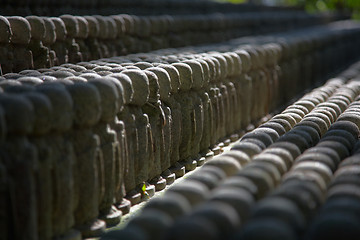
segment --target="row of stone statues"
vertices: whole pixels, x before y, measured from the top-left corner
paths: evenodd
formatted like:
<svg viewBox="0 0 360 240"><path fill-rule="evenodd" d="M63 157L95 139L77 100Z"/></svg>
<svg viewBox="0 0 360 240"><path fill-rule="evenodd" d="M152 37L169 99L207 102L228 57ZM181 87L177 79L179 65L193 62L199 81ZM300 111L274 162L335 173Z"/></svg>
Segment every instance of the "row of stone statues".
<svg viewBox="0 0 360 240"><path fill-rule="evenodd" d="M88 61L106 57L118 56L131 53L146 52L157 49L184 46L228 40L237 37L248 35L273 32L317 24L330 20L322 16L309 16L302 12L289 13L285 12L277 12L274 19L272 13L260 12L256 14L229 14L225 15L219 14L180 16L161 15L157 16L139 16L123 14L119 15L103 16L96 15L88 16L61 15L60 17L44 17L32 16L22 17L18 16L6 17L0 16L0 69L3 73L18 72L23 70L47 68L67 63L76 63L82 61Z"/></svg>
<svg viewBox="0 0 360 240"><path fill-rule="evenodd" d="M246 128L249 124L257 121L284 102L288 91L299 92L307 87L302 78L295 75L306 73L308 84L321 80L321 74L341 67L358 54L357 42L349 40L358 39L360 34L360 24L349 21L282 34L251 38L245 38L226 43L197 47L159 50L155 52L107 58L75 64L66 64L56 67L5 74L0 77L0 88L4 91L0 95L1 162L0 201L9 214L0 217L2 234L11 239L75 239L100 235L106 227L117 224L122 214L128 212L130 204L135 204L153 195L155 190L160 190L185 173L204 163L203 159L221 151L218 144ZM287 84L287 89L282 89L282 84Z"/></svg>
<svg viewBox="0 0 360 240"><path fill-rule="evenodd" d="M359 61L334 79L328 79L324 85L314 88L267 122L252 131L247 133L227 151L207 161L203 167L181 182L169 188L163 196L150 200L142 209L141 213L133 217L124 228L107 232L101 240L120 239L192 239L242 239L246 240L255 239L320 239L337 238L357 239L359 235L359 223L356 216L359 208L358 194L359 184L359 136L360 116L358 115L359 105L360 83L358 79L360 68Z"/></svg>
<svg viewBox="0 0 360 240"><path fill-rule="evenodd" d="M223 13L259 11L290 11L303 10L289 7L284 8L272 6L262 6L251 4L233 4L221 2L202 0L117 0L93 0L89 1L83 0L65 1L59 2L52 0L21 1L1 0L0 4L2 7L0 10L0 14L26 16L30 15L49 16L58 16L64 14L79 14L83 15L96 14L106 15L117 14L119 10L123 13L139 15L182 14L180 15L220 13L219 12Z"/></svg>

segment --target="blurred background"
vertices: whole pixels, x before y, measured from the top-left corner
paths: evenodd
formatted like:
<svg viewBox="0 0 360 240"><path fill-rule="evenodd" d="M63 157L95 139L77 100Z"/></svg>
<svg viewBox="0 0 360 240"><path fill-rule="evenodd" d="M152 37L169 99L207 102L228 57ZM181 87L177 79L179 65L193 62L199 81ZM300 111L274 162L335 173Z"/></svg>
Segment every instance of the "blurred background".
<svg viewBox="0 0 360 240"><path fill-rule="evenodd" d="M215 0L219 2L242 3L250 3L263 5L276 6L289 6L296 7L304 9L310 13L323 12L336 11L334 10L350 13L354 19L360 19L360 0Z"/></svg>

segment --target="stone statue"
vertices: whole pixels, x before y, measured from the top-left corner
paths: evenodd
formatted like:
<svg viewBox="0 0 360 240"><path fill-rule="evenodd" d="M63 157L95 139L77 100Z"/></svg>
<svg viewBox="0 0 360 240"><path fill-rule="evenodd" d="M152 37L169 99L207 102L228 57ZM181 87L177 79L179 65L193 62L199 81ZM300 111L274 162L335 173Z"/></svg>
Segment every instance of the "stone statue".
<svg viewBox="0 0 360 240"><path fill-rule="evenodd" d="M12 49L10 46L10 42L12 34L12 29L11 31L10 23L7 19L6 17L0 16L0 33L1 31L0 40L0 75L12 72L13 66L13 54Z"/></svg>
<svg viewBox="0 0 360 240"><path fill-rule="evenodd" d="M51 19L47 17L43 17L42 19L43 19L45 26L45 36L42 42L47 49L49 56L49 58L47 62L47 68L55 66L56 57L56 53L55 51L51 49L51 45L53 45L56 41L57 36L56 35L56 29L55 25Z"/></svg>
<svg viewBox="0 0 360 240"><path fill-rule="evenodd" d="M1 144L1 151L2 155L1 164L5 167L7 174L7 178L10 196L10 204L9 208L11 217L7 216L12 220L9 224L9 237L15 239L38 239L37 203L36 188L36 182L35 175L38 170L38 161L37 150L35 146L29 142L27 135L31 132L34 121L34 109L31 103L23 96L15 94L3 94L0 95L0 105L4 110L7 129L6 141Z"/></svg>
<svg viewBox="0 0 360 240"><path fill-rule="evenodd" d="M102 179L98 179L105 176L102 172L99 177L98 163L103 161L100 146L100 141L99 136L94 133L93 128L99 121L101 112L100 95L96 87L85 82L76 82L72 85L67 85L66 88L72 98L74 109L74 125L69 134L73 145L76 158L76 166L75 168L76 174L78 202L74 213L76 226L82 233L82 237L93 237L98 236L105 231L105 223L97 219L99 215L99 185Z"/></svg>
<svg viewBox="0 0 360 240"><path fill-rule="evenodd" d="M124 105L122 109L118 114L118 119L124 123L125 131L125 135L121 135L125 138L121 141L124 146L123 156L125 157L124 163L124 188L118 194L116 198L117 207L124 214L128 213L130 209L130 203L128 199L123 198L126 193L129 199L130 194L134 194L130 198L137 199L141 198L141 194L134 191L136 186L135 177L135 151L137 148L137 131L135 121L135 116L130 112L130 108L129 104L131 103L133 96L133 86L130 77L121 73L111 74L110 76L117 79L121 84L124 90ZM129 192L133 191L132 193Z"/></svg>
<svg viewBox="0 0 360 240"><path fill-rule="evenodd" d="M64 239L81 239L81 235L79 231L73 229L75 223L74 212L77 202L77 197L75 192L76 188L74 178L74 172L77 165L74 151L72 143L67 139L65 134L71 129L73 122L73 102L71 96L61 83L53 82L49 82L35 86L37 91L45 95L50 100L53 110L51 116L52 127L48 135L46 136L48 145L51 148L53 161L53 172L52 177L53 187L53 209L52 216L53 238Z"/></svg>
<svg viewBox="0 0 360 240"><path fill-rule="evenodd" d="M33 69L33 57L32 52L28 49L28 45L31 39L31 27L29 23L26 19L22 17L15 16L13 17L9 17L7 18L10 24L12 33L11 41L10 41L13 54L14 58L13 65L13 72L18 72L22 70L29 69Z"/></svg>
<svg viewBox="0 0 360 240"><path fill-rule="evenodd" d="M121 73L130 77L134 92L129 106L129 110L131 114L135 117L135 126L136 124L137 137L136 141L137 145L134 149L134 157L135 179L135 186L142 186L147 179L148 175L144 168L146 168L146 163L144 162L148 157L149 152L148 145L148 139L149 133L148 133L150 126L149 120L147 115L143 113L141 107L148 101L149 93L149 81L145 73L140 70L132 69L128 69L130 70L125 70ZM131 196L136 195L135 189L130 189L126 192ZM134 200L138 201L138 196Z"/></svg>
<svg viewBox="0 0 360 240"><path fill-rule="evenodd" d="M80 47L79 46L75 40L79 33L79 24L75 16L67 15L61 15L60 17L63 22L64 22L66 29L67 35L65 39L65 44L68 51L69 62L71 63L75 63L83 61L82 60L82 55L80 51Z"/></svg>
<svg viewBox="0 0 360 240"><path fill-rule="evenodd" d="M105 190L104 195L100 202L100 218L104 219L109 225L114 225L120 222L121 214L113 205L115 202L115 169L118 153L118 144L116 132L110 128L109 123L113 122L118 111L118 95L115 84L111 81L104 78L99 78L97 79L89 80L89 83L95 86L100 94L101 102L101 113L99 122L94 126L94 132L100 137L100 147L102 151L104 162L104 176Z"/></svg>
<svg viewBox="0 0 360 240"><path fill-rule="evenodd" d="M26 19L29 23L31 27L31 39L28 47L31 51L33 56L33 61L34 67L35 69L44 68L48 66L50 64L48 63L49 57L49 53L48 49L44 46L42 42L45 37L45 25L44 21L41 17L33 16L27 16Z"/></svg>
<svg viewBox="0 0 360 240"><path fill-rule="evenodd" d="M54 65L60 65L68 62L69 61L68 56L68 50L66 46L65 42L67 35L66 27L64 23L61 18L55 17L51 17L50 20L55 24L56 41L50 46L51 50L55 52L56 56L55 60L54 61Z"/></svg>

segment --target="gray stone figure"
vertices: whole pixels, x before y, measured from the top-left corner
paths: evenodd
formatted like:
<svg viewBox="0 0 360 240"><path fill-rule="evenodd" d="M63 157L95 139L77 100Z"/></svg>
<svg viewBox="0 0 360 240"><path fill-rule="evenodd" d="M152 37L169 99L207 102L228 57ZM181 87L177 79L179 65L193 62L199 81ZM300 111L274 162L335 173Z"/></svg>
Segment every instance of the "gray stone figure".
<svg viewBox="0 0 360 240"><path fill-rule="evenodd" d="M73 104L71 96L61 83L51 82L35 86L37 91L45 95L50 100L53 110L51 116L52 127L48 135L46 136L48 145L51 148L53 161L53 172L52 177L53 187L53 209L52 216L53 238L60 239L81 239L81 233L73 228L75 223L74 212L77 202L77 197L75 194L74 169L76 166L76 159L72 143L66 138L65 134L71 129L73 122Z"/></svg>
<svg viewBox="0 0 360 240"><path fill-rule="evenodd" d="M10 215L8 216L10 220L9 225L9 237L16 239L38 239L37 205L36 190L36 184L35 175L38 169L38 159L36 147L29 142L27 135L31 132L34 121L34 110L32 105L25 97L14 94L3 94L0 95L0 104L4 110L7 129L6 141L1 145L2 159L2 163L6 170L8 178L7 178L9 189Z"/></svg>
<svg viewBox="0 0 360 240"><path fill-rule="evenodd" d="M88 28L89 32L88 33L88 37L85 39L84 40L85 43L89 49L90 54L90 58L91 60L95 59L99 59L103 57L99 43L98 38L100 33L99 24L96 18L92 16L84 16L88 24Z"/></svg>
<svg viewBox="0 0 360 240"><path fill-rule="evenodd" d="M209 62L215 64L210 67L210 69L214 69L212 76L210 79L210 84L209 95L212 108L211 116L212 116L210 125L213 129L211 135L211 142L212 152L214 152L214 154L219 154L221 149L217 147L216 144L220 137L220 106L219 95L218 97L219 90L216 84L216 82L219 77L219 69L220 65L218 60L215 58L210 56L206 56L205 59Z"/></svg>
<svg viewBox="0 0 360 240"><path fill-rule="evenodd" d="M102 161L102 153L100 147L100 137L93 132L93 127L98 123L101 114L100 95L95 86L84 82L76 82L72 85L67 85L66 88L72 98L74 109L74 125L69 134L73 146L76 159L75 176L76 176L78 201L74 212L76 228L82 232L82 237L93 237L98 236L104 232L105 228L105 222L97 219L99 212L99 186L100 182L99 178L104 176L99 176L98 163Z"/></svg>
<svg viewBox="0 0 360 240"><path fill-rule="evenodd" d="M43 19L45 26L45 36L43 40L42 41L44 45L47 49L49 56L48 62L47 63L47 67L51 67L55 66L56 56L56 52L49 47L55 43L57 38L56 33L56 29L55 25L51 19L47 17L43 17L42 19Z"/></svg>
<svg viewBox="0 0 360 240"><path fill-rule="evenodd" d="M163 103L170 108L171 119L171 123L170 128L171 132L170 136L171 140L171 148L170 163L171 167L170 171L174 173L176 177L182 177L185 173L185 167L178 163L180 156L179 149L181 141L181 122L182 118L181 111L181 106L175 99L174 95L176 95L179 89L180 83L180 75L177 69L173 66L169 64L162 64L157 66L166 70L170 78L170 82L171 86L170 95L165 95L162 100Z"/></svg>
<svg viewBox="0 0 360 240"><path fill-rule="evenodd" d="M115 85L119 96L118 101L118 107L116 116L113 121L110 125L112 129L116 132L117 136L118 146L118 153L116 157L115 172L115 207L122 206L119 210L121 210L124 215L128 212L124 212L121 208L125 210L124 207L129 206L130 202L123 197L126 195L125 186L125 175L127 170L128 162L128 148L126 132L125 125L124 121L119 118L119 116L124 109L124 107L126 100L125 98L126 94L123 86L121 82L118 78L126 75L118 74L114 74L109 78Z"/></svg>
<svg viewBox="0 0 360 240"><path fill-rule="evenodd" d="M161 110L161 123L160 128L162 133L161 144L161 153L160 157L161 165L160 163L161 170L161 174L164 179L166 179L167 184L171 184L175 179L175 174L168 169L172 166L171 160L172 152L173 148L171 144L172 144L172 130L171 128L173 124L172 112L170 106L166 104L170 97L171 85L171 81L170 76L166 70L162 68L156 67L146 69L154 73L155 73L158 78L159 84L159 106Z"/></svg>
<svg viewBox="0 0 360 240"><path fill-rule="evenodd" d="M242 64L241 59L236 53L232 52L227 52L226 54L231 57L233 62L232 67L232 71L230 75L229 76L228 81L224 84L227 86L228 90L230 93L232 105L231 115L232 119L232 135L235 131L235 138L238 138L238 134L241 129L241 113L240 96L242 89L241 91L240 82L240 78L242 71Z"/></svg>
<svg viewBox="0 0 360 240"><path fill-rule="evenodd" d="M202 65L204 76L203 86L199 89L197 91L201 99L203 106L203 129L202 136L199 147L201 156L206 157L210 157L214 154L210 151L211 129L212 108L209 93L210 72L210 68L208 64L205 60L199 59L196 60ZM198 165L203 163L201 162L199 158L198 163Z"/></svg>
<svg viewBox="0 0 360 240"><path fill-rule="evenodd" d="M0 17L0 33L1 31L0 40L0 75L12 72L13 66L12 67L13 61L13 53L11 48L9 44L10 44L11 36L12 36L12 32L9 21L5 17L1 16Z"/></svg>
<svg viewBox="0 0 360 240"><path fill-rule="evenodd" d="M100 218L104 219L109 225L114 225L120 222L121 214L113 205L115 202L115 175L116 157L119 154L117 136L115 131L111 129L109 123L113 122L118 111L118 98L119 98L116 87L112 81L105 78L99 78L97 79L89 80L89 83L93 85L98 89L101 99L101 113L100 120L94 128L94 132L100 137L100 147L102 151L104 162L104 170L105 190L104 195L100 202Z"/></svg>
<svg viewBox="0 0 360 240"><path fill-rule="evenodd" d="M32 52L34 68L36 69L43 68L47 67L49 65L48 63L49 57L49 53L48 49L44 46L42 42L45 37L45 31L46 33L44 20L40 17L34 16L27 16L26 19L29 23L31 27L31 39L28 47L31 51Z"/></svg>
<svg viewBox="0 0 360 240"><path fill-rule="evenodd" d="M106 44L106 40L109 34L109 27L105 18L105 17L97 15L92 16L97 20L99 28L99 32L98 37L99 45L102 58L107 57L109 57L111 53L110 52L109 46Z"/></svg>
<svg viewBox="0 0 360 240"><path fill-rule="evenodd" d="M190 93L192 100L194 108L195 118L194 127L193 125L194 132L192 133L191 148L191 153L190 157L193 159L199 160L201 156L199 155L200 151L200 144L202 137L203 131L204 115L202 98L200 96L198 92L201 90L204 84L204 72L202 66L198 61L194 60L187 60L183 62L187 64L192 68L192 74L193 82L192 87ZM196 163L195 167L198 164Z"/></svg>
<svg viewBox="0 0 360 240"><path fill-rule="evenodd" d="M149 96L148 100L145 105L142 106L143 113L147 115L149 119L150 129L148 133L148 144L149 150L148 159L144 161L146 176L145 182L147 180L154 185L156 190L160 190L166 186L166 182L164 179L160 179L161 169L162 146L163 140L162 127L165 119L160 105L159 80L157 75L153 72L145 70L144 73L146 74L149 81ZM147 186L148 189L151 186ZM162 180L161 182L158 180Z"/></svg>
<svg viewBox="0 0 360 240"><path fill-rule="evenodd" d="M207 135L205 132L206 137L202 139L203 144L205 140L205 139L209 138L209 145L208 146L209 150L205 149L206 148L201 148L201 151L206 151L202 153L204 153L209 157L213 156L214 152L210 148L215 145L216 141L215 136L216 116L214 113L216 110L216 106L215 91L212 85L216 76L216 68L215 61L209 57L203 55L202 60L205 61L209 68L209 78L207 82L206 80L206 87L204 88L206 91L207 96L203 96L206 98L202 100L208 103L207 112L208 110L208 122L204 122L204 126L206 123L208 127L204 127L204 133L207 129L208 131ZM206 105L203 106L205 106L204 111L206 111ZM204 119L206 119L205 116Z"/></svg>
<svg viewBox="0 0 360 240"><path fill-rule="evenodd" d="M76 43L75 38L78 36L79 32L79 24L75 16L67 15L61 15L60 17L63 22L64 22L66 29L67 35L65 39L65 44L68 51L68 60L70 63L74 63L81 62L82 60L82 56L81 54L79 45Z"/></svg>
<svg viewBox="0 0 360 240"><path fill-rule="evenodd" d="M50 239L52 236L52 216L53 204L52 185L53 183L51 174L53 169L52 154L51 148L47 144L46 136L49 132L51 125L52 105L48 98L43 94L31 91L33 92L24 93L24 95L32 104L34 108L34 113L35 119L33 129L31 134L29 137L30 142L35 145L38 152L38 170L36 174L37 211L38 223L38 239Z"/></svg>
<svg viewBox="0 0 360 240"><path fill-rule="evenodd" d="M188 161L189 164L185 165L187 171L193 169L194 165L193 161L190 160L191 154L191 147L192 134L194 131L195 113L194 106L192 98L189 93L193 83L192 74L192 70L190 66L184 63L173 63L172 65L178 70L180 77L180 85L178 94L175 95L175 98L180 105L182 109L181 114L182 112L182 118L181 134L182 138L179 150L180 156L180 160L184 161Z"/></svg>
<svg viewBox="0 0 360 240"><path fill-rule="evenodd" d="M86 43L85 42L88 37L89 33L89 28L87 20L83 17L79 16L76 16L76 19L78 23L79 29L78 33L75 39L76 42L79 46L79 50L81 54L82 58L82 61L88 61L92 60L90 57L90 50Z"/></svg>
<svg viewBox="0 0 360 240"><path fill-rule="evenodd" d="M237 50L235 53L240 57L242 65L242 73L239 78L238 84L236 85L239 93L239 99L240 107L241 111L239 111L238 116L241 120L241 127L242 129L246 129L251 122L251 118L250 109L252 105L251 93L252 87L252 82L251 78L248 73L252 67L251 66L252 63L250 54L246 51L241 49L242 50Z"/></svg>
<svg viewBox="0 0 360 240"><path fill-rule="evenodd" d="M216 59L219 63L218 70L219 75L216 79L215 85L215 89L217 97L217 101L219 106L218 111L218 122L217 137L217 141L222 141L226 135L226 127L227 129L226 122L226 110L227 94L226 87L223 87L221 83L225 78L227 74L227 67L226 60L221 54L217 53L210 53L212 57Z"/></svg>
<svg viewBox="0 0 360 240"><path fill-rule="evenodd" d="M125 22L123 18L121 16L117 15L113 15L111 16L110 16L115 22L117 30L117 35L115 39L113 40L113 44L114 44L116 49L117 55L125 55L126 53L125 44L124 46L123 38L125 34Z"/></svg>
<svg viewBox="0 0 360 240"><path fill-rule="evenodd" d="M124 187L116 198L117 207L124 214L128 213L130 209L130 203L128 199L123 198L127 192L129 198L129 192L135 189L136 185L135 178L135 150L137 147L137 131L135 123L135 116L130 113L130 108L129 104L131 103L134 91L130 77L121 73L111 74L110 76L117 79L121 84L124 90L124 105L122 110L118 114L118 119L124 123L125 131L124 140L123 138L122 144L124 144L124 150L123 154L125 158L124 171ZM132 196L135 200L141 198L141 194L134 191Z"/></svg>
<svg viewBox="0 0 360 240"><path fill-rule="evenodd" d="M148 100L149 94L149 81L145 73L139 70L132 69L121 72L130 77L133 87L133 97L130 103L130 113L134 115L137 133L137 147L134 151L134 155L135 179L136 186L142 185L147 179L147 173L143 170L146 166L145 161L148 157L149 152L148 145L148 139L149 133L148 133L150 126L149 120L147 115L143 113L141 107L145 105ZM130 197L134 195L136 191L132 193L130 191Z"/></svg>
<svg viewBox="0 0 360 240"><path fill-rule="evenodd" d="M33 69L33 59L32 52L28 49L28 45L31 39L31 27L29 23L26 19L22 17L15 16L13 17L7 17L11 27L12 34L11 41L10 41L13 54L14 58L13 65L13 72L18 72L22 70L29 69Z"/></svg>
<svg viewBox="0 0 360 240"><path fill-rule="evenodd" d="M234 85L232 81L234 75L235 67L235 60L240 61L240 60L237 55L231 56L231 53L222 53L226 60L228 69L227 71L227 75L223 82L224 87L225 86L227 94L228 94L227 98L228 102L227 109L227 124L228 126L226 134L227 138L231 137L232 133L236 130L235 124L235 120L236 121L234 116L236 111L238 111L237 98L236 91ZM230 143L230 139L226 139L224 143Z"/></svg>
<svg viewBox="0 0 360 240"><path fill-rule="evenodd" d="M121 54L117 52L117 46L114 44L117 42L116 40L118 33L118 29L116 25L116 23L114 19L110 17L103 17L106 19L104 19L107 26L108 31L106 36L101 36L104 37L104 44L107 46L109 55L107 57L117 56Z"/></svg>
<svg viewBox="0 0 360 240"><path fill-rule="evenodd" d="M60 65L68 62L69 61L68 56L68 50L65 43L67 36L66 26L65 25L61 18L55 17L51 17L50 20L54 23L55 27L56 37L56 41L50 46L51 50L55 52L56 56L55 60L54 61L54 65Z"/></svg>

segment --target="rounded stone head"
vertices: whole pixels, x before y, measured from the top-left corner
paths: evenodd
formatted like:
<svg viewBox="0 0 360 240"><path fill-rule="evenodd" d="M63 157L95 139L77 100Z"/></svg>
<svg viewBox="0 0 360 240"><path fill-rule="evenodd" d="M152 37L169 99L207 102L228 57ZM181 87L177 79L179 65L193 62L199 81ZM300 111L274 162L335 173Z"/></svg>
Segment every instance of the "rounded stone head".
<svg viewBox="0 0 360 240"><path fill-rule="evenodd" d="M88 24L88 29L89 31L88 36L91 38L97 38L99 34L99 24L96 18L92 16L84 16Z"/></svg>
<svg viewBox="0 0 360 240"><path fill-rule="evenodd" d="M149 68L146 70L153 72L157 76L159 84L159 88L160 98L161 100L165 100L169 98L171 90L171 82L170 77L167 71L164 69L157 67L151 67L153 68Z"/></svg>
<svg viewBox="0 0 360 240"><path fill-rule="evenodd" d="M107 25L108 31L108 36L106 36L110 39L116 39L118 33L116 32L118 31L115 20L113 18L109 17L105 17L105 20Z"/></svg>
<svg viewBox="0 0 360 240"><path fill-rule="evenodd" d="M202 66L198 61L194 60L187 60L182 62L190 66L192 70L192 76L193 80L192 89L199 90L203 87L204 83L204 74Z"/></svg>
<svg viewBox="0 0 360 240"><path fill-rule="evenodd" d="M30 92L24 93L24 96L30 101L33 106L34 110L34 118L33 135L43 135L49 132L50 128L51 130L52 122L51 116L52 114L52 106L50 100L43 94L38 92L32 91Z"/></svg>
<svg viewBox="0 0 360 240"><path fill-rule="evenodd" d="M124 89L121 83L118 79L113 77L107 76L106 79L107 80L111 81L115 86L118 94L118 112L121 112L123 110L125 99L124 93Z"/></svg>
<svg viewBox="0 0 360 240"><path fill-rule="evenodd" d="M49 83L38 85L36 86L36 90L41 93L45 95L50 101L52 106L53 111L51 112L51 116L52 130L56 132L63 132L68 130L72 127L73 119L73 102L70 94L62 84L58 83L49 82Z"/></svg>
<svg viewBox="0 0 360 240"><path fill-rule="evenodd" d="M128 69L130 70L125 70L121 73L130 77L133 88L133 95L132 99L130 103L134 105L141 106L142 106L148 101L149 93L149 81L146 75L143 71L134 69Z"/></svg>
<svg viewBox="0 0 360 240"><path fill-rule="evenodd" d="M32 39L42 41L45 37L45 25L44 21L41 17L35 16L27 16L26 19L29 23L31 27L31 35Z"/></svg>
<svg viewBox="0 0 360 240"><path fill-rule="evenodd" d="M213 82L216 78L217 72L216 65L213 58L208 57L204 57L200 60L203 60L208 66L209 75L209 79L208 82Z"/></svg>
<svg viewBox="0 0 360 240"><path fill-rule="evenodd" d="M119 108L118 103L118 98L119 98L115 84L110 80L105 77L101 78L94 79L89 81L89 83L96 87L100 95L101 103L101 114L100 121L106 122L108 123L114 120L115 117L118 112Z"/></svg>
<svg viewBox="0 0 360 240"><path fill-rule="evenodd" d="M12 35L12 31L10 25L10 23L6 17L0 16L0 33L1 31L0 39L0 43L9 43Z"/></svg>
<svg viewBox="0 0 360 240"><path fill-rule="evenodd" d="M74 122L75 126L80 127L90 127L94 125L99 121L101 114L101 100L100 95L97 89L93 84L89 84L84 82L76 82L72 85L65 86L67 90L70 94L73 102L74 116Z"/></svg>
<svg viewBox="0 0 360 240"><path fill-rule="evenodd" d="M210 68L207 62L204 60L200 58L197 58L196 61L200 63L202 67L203 71L203 78L204 76L203 86L209 85L208 84L210 81Z"/></svg>
<svg viewBox="0 0 360 240"><path fill-rule="evenodd" d="M161 64L156 67L158 67L166 70L170 77L171 89L171 93L176 93L178 90L180 86L180 75L178 71L174 66L167 64Z"/></svg>
<svg viewBox="0 0 360 240"><path fill-rule="evenodd" d="M65 24L61 18L55 17L51 17L50 20L54 23L55 27L56 39L62 41L66 40L67 32Z"/></svg>
<svg viewBox="0 0 360 240"><path fill-rule="evenodd" d="M250 55L247 51L243 50L237 50L235 53L239 56L241 60L242 68L243 72L248 72L252 68L251 63L251 59Z"/></svg>
<svg viewBox="0 0 360 240"><path fill-rule="evenodd" d="M30 42L31 36L31 28L30 24L25 18L18 16L13 16L7 18L10 24L12 33L11 42L15 44L19 44L26 45Z"/></svg>
<svg viewBox="0 0 360 240"><path fill-rule="evenodd" d="M129 33L130 35L134 33L135 30L134 23L135 25L133 17L129 15L125 14L120 14L122 15L118 15L123 18L125 25L125 29L126 33Z"/></svg>
<svg viewBox="0 0 360 240"><path fill-rule="evenodd" d="M173 66L178 70L180 78L180 85L179 90L183 91L187 91L191 89L193 83L192 74L192 70L190 66L184 63L173 63L172 66Z"/></svg>
<svg viewBox="0 0 360 240"><path fill-rule="evenodd" d="M4 111L5 115L5 122L7 129L7 133L11 135L23 135L30 134L33 128L34 122L34 110L33 106L30 101L27 100L24 96L16 94L0 94L0 105Z"/></svg>
<svg viewBox="0 0 360 240"><path fill-rule="evenodd" d="M17 80L23 84L25 84L33 86L40 84L43 82L40 78L36 77L26 76L22 77L21 77L17 79Z"/></svg>
<svg viewBox="0 0 360 240"><path fill-rule="evenodd" d="M98 37L101 39L107 39L108 35L108 25L105 19L105 17L97 15L92 16L95 17L99 25L99 32Z"/></svg>
<svg viewBox="0 0 360 240"><path fill-rule="evenodd" d="M79 24L75 16L69 15L63 15L59 17L61 18L61 19L64 23L66 28L67 34L69 37L73 38L78 36L79 30Z"/></svg>
<svg viewBox="0 0 360 240"><path fill-rule="evenodd" d="M45 26L45 38L44 36L43 43L46 45L50 45L54 43L55 43L56 39L56 29L55 25L51 19L47 17L43 17L42 19L43 19Z"/></svg>
<svg viewBox="0 0 360 240"><path fill-rule="evenodd" d="M160 89L158 77L155 73L149 70L144 70L144 72L147 76L149 81L149 95L148 102L153 103L157 103L160 98L160 93L159 89Z"/></svg>
<svg viewBox="0 0 360 240"><path fill-rule="evenodd" d="M125 32L125 22L123 18L117 15L112 15L114 16L111 16L115 22L117 30L117 32L118 36L122 36Z"/></svg>
<svg viewBox="0 0 360 240"><path fill-rule="evenodd" d="M212 53L211 56L215 58L219 63L219 75L217 80L224 80L226 77L228 73L228 69L227 62L225 57L218 53Z"/></svg>
<svg viewBox="0 0 360 240"><path fill-rule="evenodd" d="M132 83L130 77L124 74L120 73L115 73L108 76L118 80L122 86L123 89L124 105L129 104L132 100L134 90L133 89Z"/></svg>
<svg viewBox="0 0 360 240"><path fill-rule="evenodd" d="M79 16L76 16L77 24L78 22L79 30L77 36L79 38L86 39L88 37L89 33L89 28L87 20L83 17Z"/></svg>
<svg viewBox="0 0 360 240"><path fill-rule="evenodd" d="M240 56L233 52L226 52L227 55L231 57L233 64L233 68L232 75L238 76L237 75L241 74L242 70L242 64Z"/></svg>

